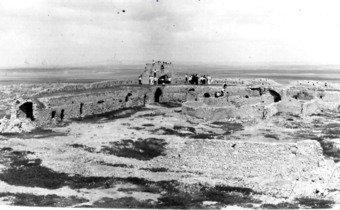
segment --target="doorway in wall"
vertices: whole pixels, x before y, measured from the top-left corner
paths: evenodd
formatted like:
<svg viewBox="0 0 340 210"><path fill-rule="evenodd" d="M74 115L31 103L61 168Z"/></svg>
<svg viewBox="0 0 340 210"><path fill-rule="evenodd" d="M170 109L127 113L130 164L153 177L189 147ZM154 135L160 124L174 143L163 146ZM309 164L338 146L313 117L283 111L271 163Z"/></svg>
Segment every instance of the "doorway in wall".
<svg viewBox="0 0 340 210"><path fill-rule="evenodd" d="M20 106L19 107L20 110L25 114L26 118L28 118L32 120L32 121L34 120L33 113L33 103L31 102L27 102L25 103Z"/></svg>
<svg viewBox="0 0 340 210"><path fill-rule="evenodd" d="M159 88L158 87L155 93L155 98L154 96L155 100L155 101L153 102L158 103L160 102L160 98L162 95L162 90Z"/></svg>

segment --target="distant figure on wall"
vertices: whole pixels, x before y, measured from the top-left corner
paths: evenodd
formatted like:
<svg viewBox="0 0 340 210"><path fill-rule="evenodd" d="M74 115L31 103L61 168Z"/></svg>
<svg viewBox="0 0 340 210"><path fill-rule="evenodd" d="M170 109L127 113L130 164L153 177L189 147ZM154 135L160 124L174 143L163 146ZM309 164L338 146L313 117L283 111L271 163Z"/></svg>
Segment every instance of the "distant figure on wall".
<svg viewBox="0 0 340 210"><path fill-rule="evenodd" d="M226 82L224 82L223 87L224 91L227 87L227 86Z"/></svg>
<svg viewBox="0 0 340 210"><path fill-rule="evenodd" d="M143 77L139 76L139 85L142 85L142 78Z"/></svg>
<svg viewBox="0 0 340 210"><path fill-rule="evenodd" d="M188 82L188 74L186 72L185 79L185 84L189 83Z"/></svg>
<svg viewBox="0 0 340 210"><path fill-rule="evenodd" d="M211 78L208 74L207 76L207 81L208 85L211 84Z"/></svg>
<svg viewBox="0 0 340 210"><path fill-rule="evenodd" d="M153 69L153 77L156 77L156 74L157 70L155 69Z"/></svg>
<svg viewBox="0 0 340 210"><path fill-rule="evenodd" d="M149 76L149 84L152 85L153 85L153 77L151 76Z"/></svg>
<svg viewBox="0 0 340 210"><path fill-rule="evenodd" d="M161 65L161 72L163 75L164 71L164 65Z"/></svg>

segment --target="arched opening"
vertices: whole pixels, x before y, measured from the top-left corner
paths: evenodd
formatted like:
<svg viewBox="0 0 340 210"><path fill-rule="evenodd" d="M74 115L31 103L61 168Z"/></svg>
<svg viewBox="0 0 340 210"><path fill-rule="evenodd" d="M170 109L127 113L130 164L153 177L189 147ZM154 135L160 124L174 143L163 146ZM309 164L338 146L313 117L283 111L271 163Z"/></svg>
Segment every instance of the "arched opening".
<svg viewBox="0 0 340 210"><path fill-rule="evenodd" d="M195 91L195 89L194 88L190 88L189 91L190 92L191 91Z"/></svg>
<svg viewBox="0 0 340 210"><path fill-rule="evenodd" d="M56 111L52 111L51 115L51 119L54 119L56 114Z"/></svg>
<svg viewBox="0 0 340 210"><path fill-rule="evenodd" d="M132 96L132 94L130 93L128 93L125 99L125 102L128 102L130 96Z"/></svg>
<svg viewBox="0 0 340 210"><path fill-rule="evenodd" d="M245 98L249 98L249 96L247 95L245 95Z"/></svg>
<svg viewBox="0 0 340 210"><path fill-rule="evenodd" d="M80 115L84 114L83 113L83 105L85 104L81 103L80 106Z"/></svg>
<svg viewBox="0 0 340 210"><path fill-rule="evenodd" d="M33 113L33 103L31 102L27 102L25 103L20 106L19 105L19 109L25 114L25 117L31 119L32 121L34 120Z"/></svg>
<svg viewBox="0 0 340 210"><path fill-rule="evenodd" d="M158 103L160 102L160 98L162 94L162 90L159 88L158 87L155 93L155 102Z"/></svg>
<svg viewBox="0 0 340 210"><path fill-rule="evenodd" d="M104 100L101 100L96 103L100 104L104 103Z"/></svg>
<svg viewBox="0 0 340 210"><path fill-rule="evenodd" d="M274 100L274 102L278 102L282 100L281 99L280 93L279 95L276 91L272 90L269 90L269 93L273 96Z"/></svg>
<svg viewBox="0 0 340 210"><path fill-rule="evenodd" d="M209 93L205 93L204 96L205 98L209 98L210 96L210 94Z"/></svg>
<svg viewBox="0 0 340 210"><path fill-rule="evenodd" d="M64 109L62 109L60 115L60 119L63 120L64 118Z"/></svg>

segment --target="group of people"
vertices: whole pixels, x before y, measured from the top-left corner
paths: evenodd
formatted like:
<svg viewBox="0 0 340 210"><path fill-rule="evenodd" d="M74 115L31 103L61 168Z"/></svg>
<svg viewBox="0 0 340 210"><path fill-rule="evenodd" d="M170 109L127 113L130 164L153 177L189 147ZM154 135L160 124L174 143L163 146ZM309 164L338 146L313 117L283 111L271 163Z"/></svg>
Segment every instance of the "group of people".
<svg viewBox="0 0 340 210"><path fill-rule="evenodd" d="M163 74L164 73L165 65L172 65L171 62L159 61L154 61L153 59L152 65L154 66L156 63L161 65L160 69L160 73ZM155 75L155 69L153 70L154 72Z"/></svg>
<svg viewBox="0 0 340 210"><path fill-rule="evenodd" d="M158 81L158 84L163 84L161 85L170 84L171 82L171 77L169 77L166 75L163 76L158 79L157 76L150 75L149 78L149 84L152 85L156 85Z"/></svg>
<svg viewBox="0 0 340 210"><path fill-rule="evenodd" d="M185 77L185 84L202 85L209 84L207 85L211 84L212 79L211 76L207 75L202 75L200 76L196 74L193 74L188 77L188 74L186 74Z"/></svg>
<svg viewBox="0 0 340 210"><path fill-rule="evenodd" d="M153 65L157 63L157 64L168 65L172 65L172 63L171 62L159 61L154 61L153 59L152 63Z"/></svg>
<svg viewBox="0 0 340 210"><path fill-rule="evenodd" d="M149 84L152 85L157 84L157 77L155 76L149 75Z"/></svg>

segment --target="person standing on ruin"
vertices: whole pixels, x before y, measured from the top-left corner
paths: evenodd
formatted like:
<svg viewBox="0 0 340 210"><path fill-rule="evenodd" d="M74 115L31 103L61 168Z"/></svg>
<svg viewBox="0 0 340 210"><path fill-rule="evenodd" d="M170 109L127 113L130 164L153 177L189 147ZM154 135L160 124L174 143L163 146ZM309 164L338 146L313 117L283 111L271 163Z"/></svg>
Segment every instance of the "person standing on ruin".
<svg viewBox="0 0 340 210"><path fill-rule="evenodd" d="M164 71L164 65L161 65L161 72L163 75Z"/></svg>
<svg viewBox="0 0 340 210"><path fill-rule="evenodd" d="M185 84L189 83L188 82L188 76L186 72L185 77Z"/></svg>
<svg viewBox="0 0 340 210"><path fill-rule="evenodd" d="M157 77L156 76L157 69L153 69L153 77Z"/></svg>
<svg viewBox="0 0 340 210"><path fill-rule="evenodd" d="M142 85L142 78L143 77L139 76L139 85Z"/></svg>
<svg viewBox="0 0 340 210"><path fill-rule="evenodd" d="M223 89L224 91L227 87L227 83L225 82L224 82L222 90Z"/></svg>
<svg viewBox="0 0 340 210"><path fill-rule="evenodd" d="M155 75L154 80L154 85L157 85L157 77Z"/></svg>
<svg viewBox="0 0 340 210"><path fill-rule="evenodd" d="M149 79L150 85L153 85L153 77L151 76L149 76Z"/></svg>
<svg viewBox="0 0 340 210"><path fill-rule="evenodd" d="M203 83L203 76L201 75L199 80L199 84L202 85Z"/></svg>

